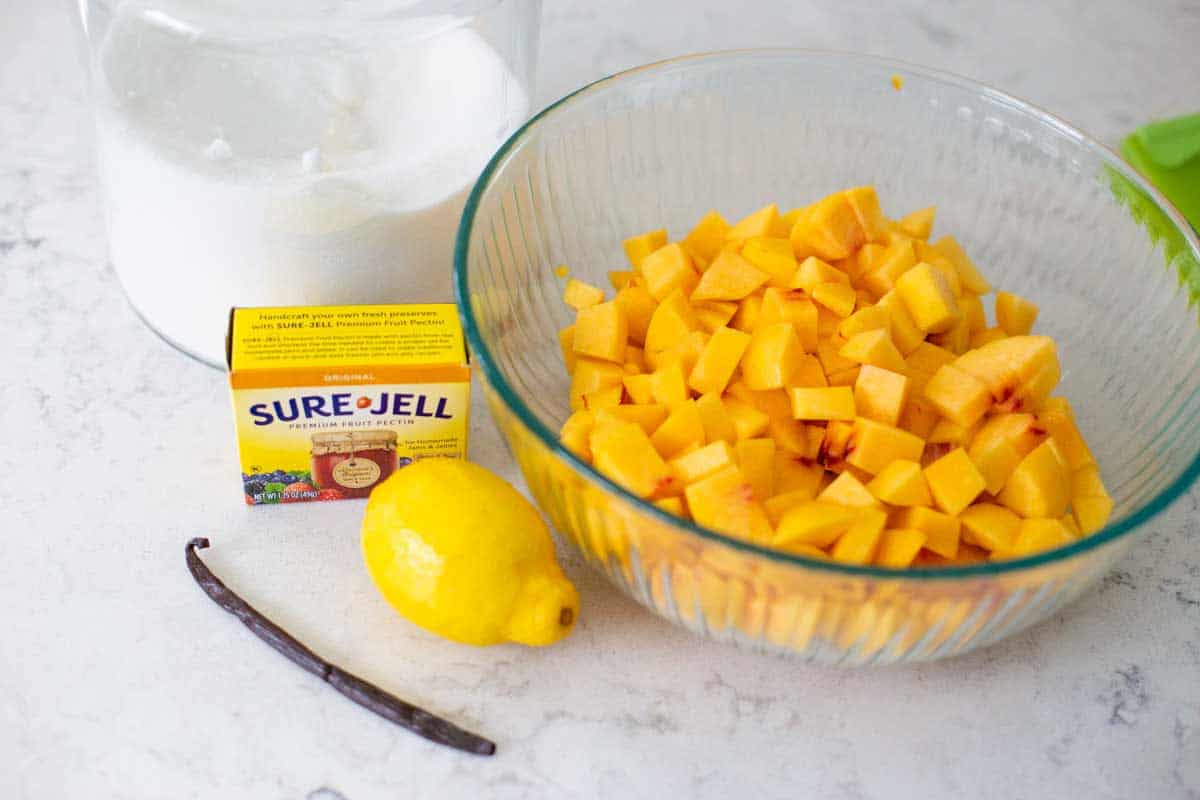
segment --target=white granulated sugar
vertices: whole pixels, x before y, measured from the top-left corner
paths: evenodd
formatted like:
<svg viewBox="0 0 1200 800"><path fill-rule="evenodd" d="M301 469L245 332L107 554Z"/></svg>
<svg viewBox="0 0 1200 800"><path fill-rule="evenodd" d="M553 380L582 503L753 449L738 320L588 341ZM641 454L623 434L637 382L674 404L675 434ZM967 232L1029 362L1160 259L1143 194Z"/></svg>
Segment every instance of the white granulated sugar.
<svg viewBox="0 0 1200 800"><path fill-rule="evenodd" d="M496 51L476 32L445 19L427 20L406 32L291 31L284 38L222 26L206 28L203 20L169 24L128 4L118 7L101 53L98 88L100 161L106 192L111 254L117 272L135 308L168 340L212 363L222 363L226 322L231 306L451 301L453 238L468 189L493 151L529 113L526 93Z"/></svg>

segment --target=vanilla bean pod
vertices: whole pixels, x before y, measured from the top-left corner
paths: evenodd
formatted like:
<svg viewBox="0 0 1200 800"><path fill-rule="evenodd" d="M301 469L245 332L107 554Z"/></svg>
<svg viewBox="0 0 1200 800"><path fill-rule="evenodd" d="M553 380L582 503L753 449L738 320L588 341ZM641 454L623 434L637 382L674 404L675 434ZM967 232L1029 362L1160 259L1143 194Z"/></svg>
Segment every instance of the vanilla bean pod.
<svg viewBox="0 0 1200 800"><path fill-rule="evenodd" d="M209 547L209 539L198 537L188 542L185 548L187 566L198 585L219 606L242 621L253 633L294 663L324 680L349 699L398 725L434 742L477 755L492 755L495 751L494 743L460 728L451 723L391 695L370 683L347 672L321 658L247 603L214 575L195 551Z"/></svg>

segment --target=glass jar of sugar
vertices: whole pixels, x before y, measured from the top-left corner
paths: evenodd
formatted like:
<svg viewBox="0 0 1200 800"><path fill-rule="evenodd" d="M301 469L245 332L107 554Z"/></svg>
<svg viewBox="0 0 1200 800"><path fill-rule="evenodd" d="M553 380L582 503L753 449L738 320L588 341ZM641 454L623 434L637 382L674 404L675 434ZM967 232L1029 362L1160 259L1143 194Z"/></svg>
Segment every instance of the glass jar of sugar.
<svg viewBox="0 0 1200 800"><path fill-rule="evenodd" d="M90 60L100 170L113 266L134 308L157 333L180 349L215 366L224 363L224 335L230 307L450 301L454 235L466 194L489 157L529 114L541 0L80 0Z"/></svg>

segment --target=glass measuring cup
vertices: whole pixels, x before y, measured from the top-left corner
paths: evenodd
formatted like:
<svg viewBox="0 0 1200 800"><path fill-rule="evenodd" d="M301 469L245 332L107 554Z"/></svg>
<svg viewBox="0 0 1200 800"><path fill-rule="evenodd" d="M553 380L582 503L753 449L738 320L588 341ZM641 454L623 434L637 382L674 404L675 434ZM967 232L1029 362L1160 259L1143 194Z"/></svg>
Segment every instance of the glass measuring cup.
<svg viewBox="0 0 1200 800"><path fill-rule="evenodd" d="M152 329L181 350L213 365L223 364L225 325L231 306L249 306L450 301L454 234L468 189L492 153L529 114L541 0L79 0L88 49L100 173L113 266L134 308Z"/></svg>

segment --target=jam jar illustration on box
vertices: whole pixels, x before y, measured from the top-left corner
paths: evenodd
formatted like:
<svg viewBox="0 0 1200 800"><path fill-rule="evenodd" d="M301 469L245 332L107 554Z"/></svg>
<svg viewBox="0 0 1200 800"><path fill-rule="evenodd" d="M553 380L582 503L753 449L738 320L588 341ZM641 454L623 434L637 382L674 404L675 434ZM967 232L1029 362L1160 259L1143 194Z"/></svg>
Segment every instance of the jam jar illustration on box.
<svg viewBox="0 0 1200 800"><path fill-rule="evenodd" d="M396 448L398 436L393 430L376 430L317 433L312 435L312 475L319 490L338 490L348 497L367 497L375 486L388 478L397 467L412 463L408 457L397 459Z"/></svg>

